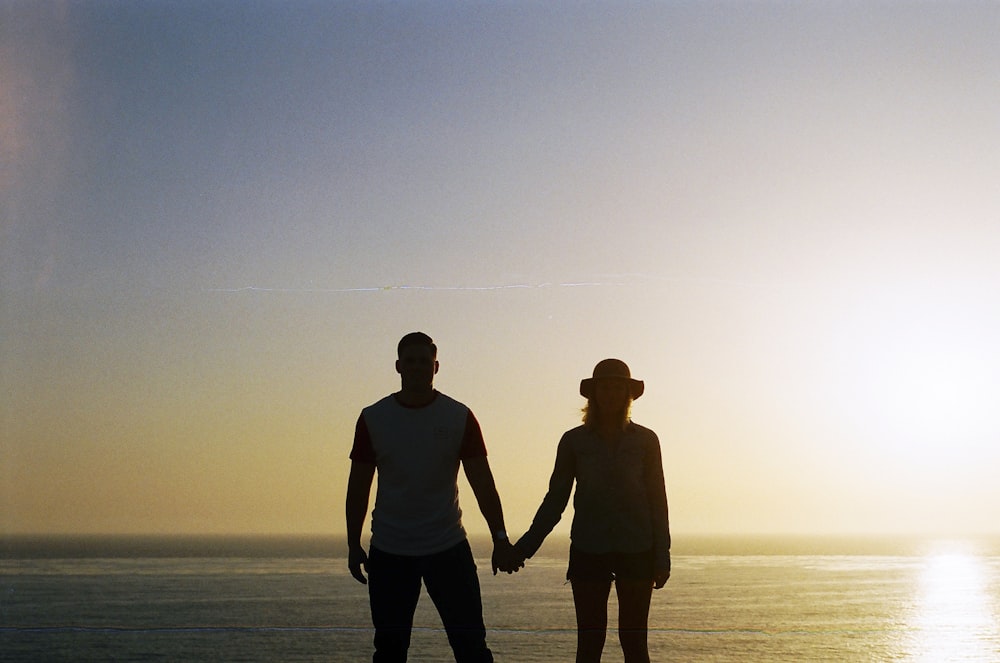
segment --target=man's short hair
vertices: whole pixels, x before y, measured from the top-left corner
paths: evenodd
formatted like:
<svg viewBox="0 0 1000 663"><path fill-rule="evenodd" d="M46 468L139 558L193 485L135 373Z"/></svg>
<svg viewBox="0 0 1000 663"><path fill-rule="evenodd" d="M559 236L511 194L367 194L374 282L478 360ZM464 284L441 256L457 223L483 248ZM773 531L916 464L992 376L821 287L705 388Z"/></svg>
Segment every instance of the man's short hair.
<svg viewBox="0 0 1000 663"><path fill-rule="evenodd" d="M399 342L397 348L397 357L401 357L404 348L415 345L422 345L430 348L433 356L436 358L437 354L437 347L430 336L422 332L412 332L403 336Z"/></svg>

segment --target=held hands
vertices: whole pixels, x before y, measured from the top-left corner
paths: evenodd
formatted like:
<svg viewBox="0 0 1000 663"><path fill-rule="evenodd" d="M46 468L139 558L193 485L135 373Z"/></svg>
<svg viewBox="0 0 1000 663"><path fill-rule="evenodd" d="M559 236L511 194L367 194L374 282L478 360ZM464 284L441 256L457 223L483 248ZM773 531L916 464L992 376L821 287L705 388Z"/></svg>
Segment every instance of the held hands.
<svg viewBox="0 0 1000 663"><path fill-rule="evenodd" d="M359 582L363 584L367 584L367 579L362 571L362 566L367 573L368 556L362 547L358 546L349 548L348 565L351 575Z"/></svg>
<svg viewBox="0 0 1000 663"><path fill-rule="evenodd" d="M497 575L498 570L510 574L517 572L520 568L524 567L525 561L525 556L507 539L503 539L494 541L494 547L492 557L492 567L493 575Z"/></svg>

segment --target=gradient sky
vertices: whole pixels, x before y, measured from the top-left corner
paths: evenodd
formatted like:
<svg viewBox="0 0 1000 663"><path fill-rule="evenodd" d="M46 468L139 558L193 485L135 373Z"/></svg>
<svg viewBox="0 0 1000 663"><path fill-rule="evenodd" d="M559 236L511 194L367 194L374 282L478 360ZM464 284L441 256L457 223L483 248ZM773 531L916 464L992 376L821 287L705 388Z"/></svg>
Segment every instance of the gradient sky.
<svg viewBox="0 0 1000 663"><path fill-rule="evenodd" d="M648 386L632 415L661 436L674 533L996 533L1000 517L1000 59L1000 5L994 3L198 2L4 2L0 7L0 527L5 532L212 533L342 533L347 456L358 410L398 387L394 344L405 331L426 330L440 346L438 388L467 403L481 420L511 532L523 532L545 491L559 435L579 422L578 383L602 357L621 357ZM470 491L462 488L468 530L485 529Z"/></svg>

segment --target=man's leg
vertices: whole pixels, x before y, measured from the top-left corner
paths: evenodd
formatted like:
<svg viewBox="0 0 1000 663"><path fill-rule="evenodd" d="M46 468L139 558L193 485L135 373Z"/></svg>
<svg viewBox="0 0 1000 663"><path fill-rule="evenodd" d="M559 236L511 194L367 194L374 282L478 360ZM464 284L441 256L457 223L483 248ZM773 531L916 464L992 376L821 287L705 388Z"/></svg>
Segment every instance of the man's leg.
<svg viewBox="0 0 1000 663"><path fill-rule="evenodd" d="M481 592L472 552L468 542L464 541L449 550L424 558L424 581L428 592L440 615L457 663L492 663L493 657L486 643L486 635L482 610Z"/></svg>
<svg viewBox="0 0 1000 663"><path fill-rule="evenodd" d="M372 618L375 629L373 663L404 663L407 659L414 613L419 597L421 585L418 558L388 554L373 547L370 551L368 567L368 584Z"/></svg>

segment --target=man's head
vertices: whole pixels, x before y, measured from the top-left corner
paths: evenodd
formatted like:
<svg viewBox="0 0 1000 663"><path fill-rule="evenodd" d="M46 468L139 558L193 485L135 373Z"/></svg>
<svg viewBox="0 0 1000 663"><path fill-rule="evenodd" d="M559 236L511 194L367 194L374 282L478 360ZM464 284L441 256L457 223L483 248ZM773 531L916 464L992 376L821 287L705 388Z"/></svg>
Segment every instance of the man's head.
<svg viewBox="0 0 1000 663"><path fill-rule="evenodd" d="M432 357L436 360L437 348L430 336L422 332L412 332L403 336L400 340L397 347L397 357L402 358L404 349L410 346L418 345L419 346L425 346L430 348Z"/></svg>
<svg viewBox="0 0 1000 663"><path fill-rule="evenodd" d="M419 332L413 332L403 336L397 347L397 359L395 367L401 378L403 389L424 389L431 388L433 384L433 378L439 367L436 357L438 349L429 335Z"/></svg>

